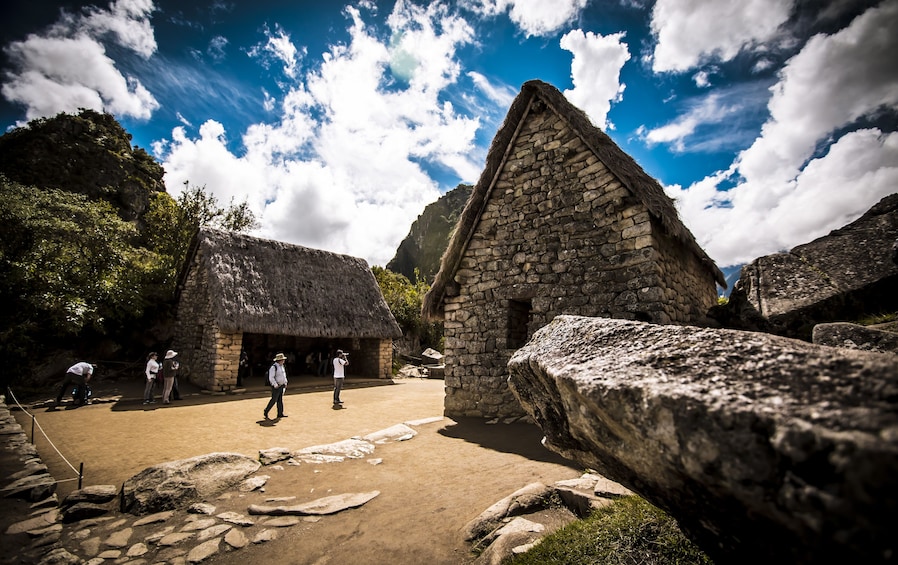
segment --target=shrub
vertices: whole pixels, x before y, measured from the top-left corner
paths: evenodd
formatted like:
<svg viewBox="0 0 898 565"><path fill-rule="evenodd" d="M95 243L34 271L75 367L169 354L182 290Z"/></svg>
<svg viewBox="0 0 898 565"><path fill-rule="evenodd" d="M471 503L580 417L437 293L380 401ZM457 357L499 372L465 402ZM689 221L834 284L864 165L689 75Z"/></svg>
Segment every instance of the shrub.
<svg viewBox="0 0 898 565"><path fill-rule="evenodd" d="M597 510L585 519L570 524L547 536L531 550L508 561L509 565L545 565L549 564L592 565L674 565L712 565L712 561L693 543L685 537L675 520L659 509L637 496L628 496Z"/></svg>

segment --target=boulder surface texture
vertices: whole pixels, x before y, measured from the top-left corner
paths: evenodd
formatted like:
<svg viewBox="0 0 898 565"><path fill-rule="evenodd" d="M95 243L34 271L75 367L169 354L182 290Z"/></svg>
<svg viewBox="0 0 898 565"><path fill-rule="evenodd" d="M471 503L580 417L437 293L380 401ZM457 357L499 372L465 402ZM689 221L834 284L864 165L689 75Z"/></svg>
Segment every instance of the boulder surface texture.
<svg viewBox="0 0 898 565"><path fill-rule="evenodd" d="M676 518L685 532L717 563L779 563L802 564L830 562L883 563L898 558L898 538L893 534L898 514L898 356L831 348L762 333L678 326L663 326L621 320L560 316L541 330L509 360L509 384L525 409L540 424L550 448L635 491Z"/></svg>
<svg viewBox="0 0 898 565"><path fill-rule="evenodd" d="M892 248L898 236L898 192L884 198L854 222L806 244L800 245L787 252L760 257L744 267L726 306L712 309L712 315L727 327L756 330L809 340L813 326L818 323L858 319L859 314L875 314L894 311L898 306L898 265L892 259Z"/></svg>
<svg viewBox="0 0 898 565"><path fill-rule="evenodd" d="M242 481L261 467L260 462L240 454L232 453L212 453L206 455L175 461L168 462L149 467L126 481L122 488L122 510L138 515L146 514L185 507L204 498L217 494Z"/></svg>

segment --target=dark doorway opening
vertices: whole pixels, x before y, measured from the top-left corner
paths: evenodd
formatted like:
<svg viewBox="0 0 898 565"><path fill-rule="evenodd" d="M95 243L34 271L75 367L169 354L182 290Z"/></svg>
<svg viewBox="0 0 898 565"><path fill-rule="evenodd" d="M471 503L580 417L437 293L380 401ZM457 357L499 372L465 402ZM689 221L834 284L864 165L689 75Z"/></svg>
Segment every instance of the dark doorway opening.
<svg viewBox="0 0 898 565"><path fill-rule="evenodd" d="M513 300L509 300L508 311L508 322L507 345L508 349L517 349L525 345L529 336L529 327L532 320L532 303L530 299L522 300Z"/></svg>

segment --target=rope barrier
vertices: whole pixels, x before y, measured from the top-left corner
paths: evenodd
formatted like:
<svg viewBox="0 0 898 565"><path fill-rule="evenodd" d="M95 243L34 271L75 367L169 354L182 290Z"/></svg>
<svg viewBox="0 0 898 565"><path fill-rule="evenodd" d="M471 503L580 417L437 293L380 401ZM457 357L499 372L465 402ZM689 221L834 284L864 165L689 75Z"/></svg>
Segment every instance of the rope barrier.
<svg viewBox="0 0 898 565"><path fill-rule="evenodd" d="M34 427L36 426L48 443L59 456L78 476L75 478L59 480L54 480L58 484L64 482L68 482L77 480L79 483L79 489L83 478L83 462L80 466L80 471L73 466L58 449L41 426L35 414L28 411L17 399L11 388L7 388L7 392L12 399L14 403L18 408L32 419L32 433L31 442L34 446Z"/></svg>

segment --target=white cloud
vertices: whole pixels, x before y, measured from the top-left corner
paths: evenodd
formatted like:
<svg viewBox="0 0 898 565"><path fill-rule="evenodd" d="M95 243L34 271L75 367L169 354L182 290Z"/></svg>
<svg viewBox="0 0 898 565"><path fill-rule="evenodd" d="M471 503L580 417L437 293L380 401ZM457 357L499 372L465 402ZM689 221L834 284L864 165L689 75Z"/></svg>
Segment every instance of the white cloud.
<svg viewBox="0 0 898 565"><path fill-rule="evenodd" d="M595 125L603 130L609 127L607 115L611 107L611 103L619 100L625 87L620 81L620 71L630 56L627 46L622 40L625 34L621 33L604 36L578 30L571 30L560 39L560 46L573 54L571 73L574 89L563 91L569 101L586 112Z"/></svg>
<svg viewBox="0 0 898 565"><path fill-rule="evenodd" d="M211 39L207 48L207 53L214 61L223 61L226 57L225 49L228 44L227 38L220 36L216 36Z"/></svg>
<svg viewBox="0 0 898 565"><path fill-rule="evenodd" d="M750 49L775 37L778 29L789 17L794 0L658 0L653 9L651 27L657 42L653 57L653 68L654 72L685 71L713 58L723 61L732 60L742 49Z"/></svg>
<svg viewBox="0 0 898 565"><path fill-rule="evenodd" d="M505 109L510 106L518 92L507 85L501 85L497 86L492 84L489 79L480 73L472 71L467 73L468 77L471 78L477 88L499 107Z"/></svg>
<svg viewBox="0 0 898 565"><path fill-rule="evenodd" d="M272 58L282 64L284 74L291 79L296 78L299 62L305 54L305 50L300 51L292 42L290 36L276 23L274 33L266 27L264 31L267 40L252 47L248 52L249 57L259 58L267 68Z"/></svg>
<svg viewBox="0 0 898 565"><path fill-rule="evenodd" d="M153 29L148 18L156 10L152 0L120 0L109 3L109 10L104 10L89 6L85 8L85 15L80 17L64 16L63 21L53 27L53 31L66 35L74 29L94 37L100 37L108 33L114 36L118 44L136 52L146 59L152 56L157 48Z"/></svg>
<svg viewBox="0 0 898 565"><path fill-rule="evenodd" d="M162 148L168 189L176 194L185 180L206 186L221 202L249 195L248 205L261 217L259 235L366 258L372 264L386 265L419 212L439 196L439 187L420 163L425 162L451 170L467 181L475 181L481 166L470 161L478 120L459 115L441 95L459 79L461 70L454 53L458 46L472 41L472 28L439 5L420 6L398 1L388 19L390 40L382 40L366 24L359 8L350 6L344 11L351 21L348 42L332 45L317 66L299 75L282 100L277 123L252 125L242 136L245 153L239 156L229 150L224 127L211 120L202 126L199 138L190 139L182 129L175 130L171 144ZM400 51L411 55L403 77L398 81L391 65ZM290 52L283 44L280 52Z"/></svg>
<svg viewBox="0 0 898 565"><path fill-rule="evenodd" d="M652 129L641 128L639 134L649 145L662 144L670 144L675 152L687 151L686 139L694 136L699 128L711 125L719 125L725 121L736 122L738 113L746 111L746 103L750 103L753 98L752 93L745 89L740 88L727 91L716 91L694 101L686 112L668 124ZM728 143L732 141L718 129L713 134L720 143ZM715 147L706 141L700 141L701 149L720 149L719 145ZM696 150L698 144L691 144L688 149Z"/></svg>
<svg viewBox="0 0 898 565"><path fill-rule="evenodd" d="M150 0L119 0L105 11L90 7L81 16L64 13L59 22L50 27L43 35L31 34L24 40L10 43L5 49L15 70L6 72L1 94L8 100L26 106L26 120L53 115L60 112L75 112L81 107L147 120L159 105L151 93L135 78L123 75L108 56L101 40L110 34L120 45L146 58L155 53L156 45L148 19L154 8Z"/></svg>
<svg viewBox="0 0 898 565"><path fill-rule="evenodd" d="M701 70L695 73L692 78L697 87L704 88L711 86L711 77L719 72L719 68L712 64L709 68Z"/></svg>
<svg viewBox="0 0 898 565"><path fill-rule="evenodd" d="M898 49L898 38L892 31L898 28L898 2L891 0L866 12L837 34L815 36L785 66L769 103L770 117L754 144L742 153L730 169L696 183L687 189L668 187L668 193L677 199L681 215L710 255L723 266L745 262L762 255L789 249L852 221L898 185L898 133L884 133L872 127L843 134L821 155L816 147L827 142L831 136L865 116L872 116L886 108L898 112L898 75L895 71L894 54ZM718 190L723 182L737 180L737 185L726 191Z"/></svg>
<svg viewBox="0 0 898 565"><path fill-rule="evenodd" d="M793 178L802 164L812 155L818 142L834 131L882 108L898 106L898 67L895 56L898 51L898 2L892 1L870 10L857 18L846 28L832 36L818 35L811 38L799 53L790 60L780 72L780 82L773 87L769 108L771 116L763 128L761 137L740 156L740 171L747 179L779 182Z"/></svg>
<svg viewBox="0 0 898 565"><path fill-rule="evenodd" d="M509 18L516 25L528 36L550 36L574 20L586 6L590 0L554 0L550 2L543 0L470 0L461 4L465 7L483 16L495 16L509 11Z"/></svg>

